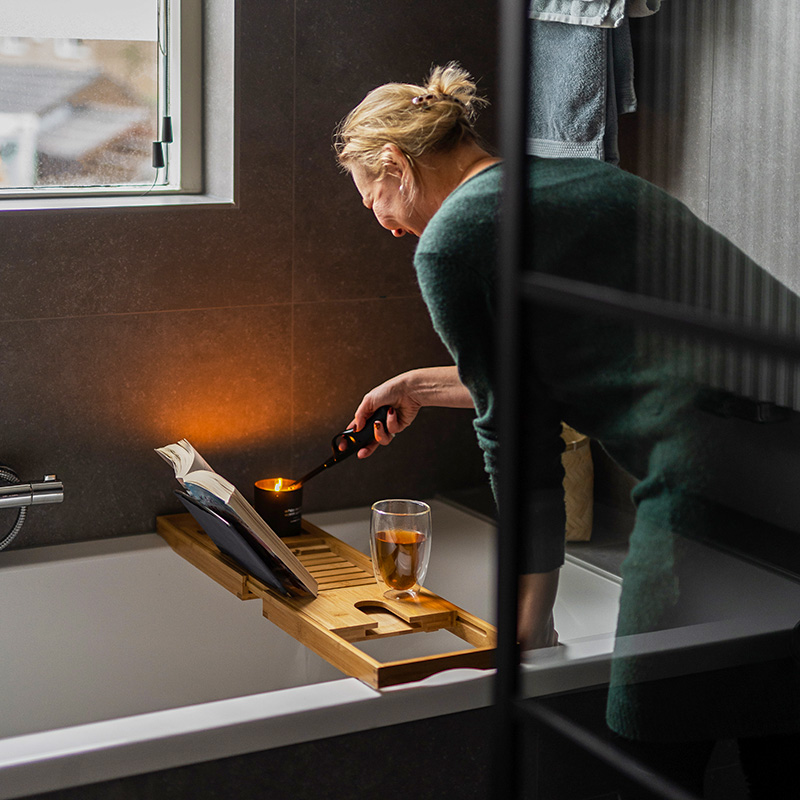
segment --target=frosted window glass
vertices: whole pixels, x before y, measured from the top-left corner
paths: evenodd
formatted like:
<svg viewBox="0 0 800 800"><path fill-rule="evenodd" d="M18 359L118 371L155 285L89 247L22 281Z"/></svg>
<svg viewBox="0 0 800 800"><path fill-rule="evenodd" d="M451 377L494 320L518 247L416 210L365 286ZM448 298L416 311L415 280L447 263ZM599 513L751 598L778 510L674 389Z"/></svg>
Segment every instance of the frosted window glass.
<svg viewBox="0 0 800 800"><path fill-rule="evenodd" d="M166 169L157 172L151 164L152 141L158 138L158 43L151 41L68 39L8 37L0 40L0 189L22 189L53 187L91 187L152 184L166 180Z"/></svg>
<svg viewBox="0 0 800 800"><path fill-rule="evenodd" d="M157 41L157 10L158 0L0 0L0 36L7 37L59 38L76 39L142 41Z"/></svg>

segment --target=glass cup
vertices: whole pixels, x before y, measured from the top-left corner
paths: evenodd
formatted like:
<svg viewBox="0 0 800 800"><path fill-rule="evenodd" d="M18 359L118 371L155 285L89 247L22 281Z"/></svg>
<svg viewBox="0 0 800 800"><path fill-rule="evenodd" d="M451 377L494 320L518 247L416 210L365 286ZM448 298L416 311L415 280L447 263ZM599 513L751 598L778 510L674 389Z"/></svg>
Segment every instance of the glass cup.
<svg viewBox="0 0 800 800"><path fill-rule="evenodd" d="M372 560L377 582L386 586L385 598L401 600L416 599L427 570L430 552L431 530L431 517L430 508L426 503L414 500L391 499L376 502L372 507L371 516L370 545Z"/></svg>

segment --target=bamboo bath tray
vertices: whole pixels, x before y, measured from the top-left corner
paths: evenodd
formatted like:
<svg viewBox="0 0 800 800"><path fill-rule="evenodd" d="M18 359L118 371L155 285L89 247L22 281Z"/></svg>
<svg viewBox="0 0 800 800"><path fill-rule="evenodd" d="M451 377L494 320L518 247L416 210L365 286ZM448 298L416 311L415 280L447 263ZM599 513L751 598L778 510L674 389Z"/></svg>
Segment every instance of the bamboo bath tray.
<svg viewBox="0 0 800 800"><path fill-rule="evenodd" d="M319 583L318 597L281 597L219 551L189 513L157 517L157 531L177 553L242 600L261 598L265 617L347 675L358 678L376 689L419 680L446 669L467 667L485 669L493 666L496 632L495 627L423 588L421 602L392 601L383 597L383 588L376 583L371 558L305 520L301 523L305 534L283 539ZM471 648L437 655L380 663L352 643L446 629L466 642Z"/></svg>

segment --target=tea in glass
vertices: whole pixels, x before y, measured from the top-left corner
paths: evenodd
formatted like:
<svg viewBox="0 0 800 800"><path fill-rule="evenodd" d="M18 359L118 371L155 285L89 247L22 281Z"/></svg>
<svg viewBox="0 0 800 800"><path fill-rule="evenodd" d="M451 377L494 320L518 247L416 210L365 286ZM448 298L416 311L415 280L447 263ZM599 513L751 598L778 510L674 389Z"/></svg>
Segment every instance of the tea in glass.
<svg viewBox="0 0 800 800"><path fill-rule="evenodd" d="M430 507L419 500L380 500L372 506L371 529L371 553L377 581L387 587L386 597L392 599L414 599L426 574L430 551L431 522Z"/></svg>

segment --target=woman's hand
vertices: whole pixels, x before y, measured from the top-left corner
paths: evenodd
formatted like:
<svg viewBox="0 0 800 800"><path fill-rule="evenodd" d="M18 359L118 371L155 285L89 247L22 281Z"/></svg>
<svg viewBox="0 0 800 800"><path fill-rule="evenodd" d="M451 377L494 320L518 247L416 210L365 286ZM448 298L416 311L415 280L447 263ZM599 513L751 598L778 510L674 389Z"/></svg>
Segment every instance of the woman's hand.
<svg viewBox="0 0 800 800"><path fill-rule="evenodd" d="M472 401L468 391L459 378L455 366L417 369L396 376L379 385L366 394L359 405L349 426L361 430L369 417L381 406L390 405L386 428L379 422L375 423L375 443L358 451L358 458L366 458L374 452L378 446L390 444L395 435L407 428L415 419L420 409L427 406L472 407Z"/></svg>
<svg viewBox="0 0 800 800"><path fill-rule="evenodd" d="M521 575L519 580L518 639L522 651L554 646L558 644L558 634L554 626L554 621L552 612L557 592L559 573L559 569L546 573L536 573Z"/></svg>

